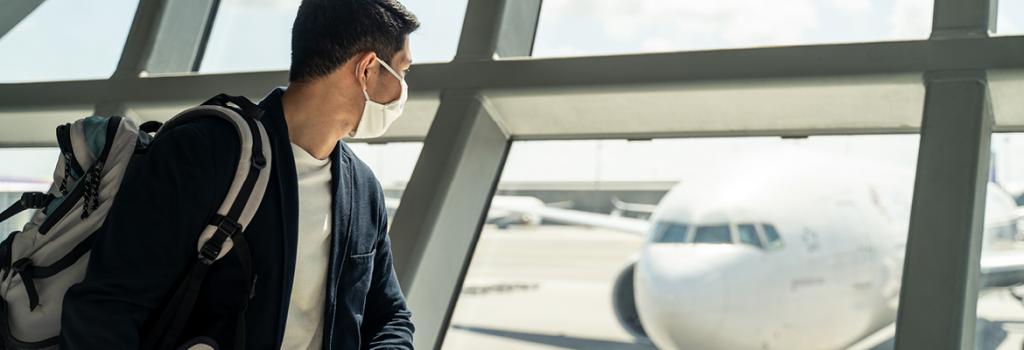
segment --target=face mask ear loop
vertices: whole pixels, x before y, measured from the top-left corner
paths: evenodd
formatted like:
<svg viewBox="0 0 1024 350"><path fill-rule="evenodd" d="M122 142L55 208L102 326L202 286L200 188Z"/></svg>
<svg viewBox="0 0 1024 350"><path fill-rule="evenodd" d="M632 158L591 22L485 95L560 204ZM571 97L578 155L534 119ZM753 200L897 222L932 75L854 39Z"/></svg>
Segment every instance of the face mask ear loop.
<svg viewBox="0 0 1024 350"><path fill-rule="evenodd" d="M388 71L397 79L401 81L404 80L399 76L395 70L386 63L375 56L375 59Z"/></svg>

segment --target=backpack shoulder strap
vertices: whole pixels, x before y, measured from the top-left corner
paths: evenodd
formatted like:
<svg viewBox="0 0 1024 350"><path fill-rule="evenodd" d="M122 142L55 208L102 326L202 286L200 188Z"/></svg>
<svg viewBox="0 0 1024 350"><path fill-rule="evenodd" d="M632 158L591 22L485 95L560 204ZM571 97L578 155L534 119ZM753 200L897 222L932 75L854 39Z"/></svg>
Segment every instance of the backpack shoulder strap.
<svg viewBox="0 0 1024 350"><path fill-rule="evenodd" d="M234 178L225 198L202 232L198 241L196 261L173 295L165 310L161 313L142 349L173 349L193 308L203 280L210 265L222 258L237 244L242 251L239 255L243 260L242 264L250 284L248 290L252 288L251 263L245 242L242 234L252 219L260 205L268 184L272 160L271 146L266 130L260 120L263 112L257 106L243 97L230 96L222 94L196 107L183 111L162 126L161 131L176 127L197 118L218 117L235 125L241 144L241 151Z"/></svg>
<svg viewBox="0 0 1024 350"><path fill-rule="evenodd" d="M241 108L242 113L231 107L208 101L206 104L186 110L165 124L163 128L173 127L195 118L216 116L232 123L238 132L241 143L240 155L235 174L227 194L221 205L210 219L200 237L197 248L200 262L210 264L226 255L233 247L232 238L244 231L255 214L262 201L269 179L272 156L270 144L267 133L256 112L249 111L245 108Z"/></svg>

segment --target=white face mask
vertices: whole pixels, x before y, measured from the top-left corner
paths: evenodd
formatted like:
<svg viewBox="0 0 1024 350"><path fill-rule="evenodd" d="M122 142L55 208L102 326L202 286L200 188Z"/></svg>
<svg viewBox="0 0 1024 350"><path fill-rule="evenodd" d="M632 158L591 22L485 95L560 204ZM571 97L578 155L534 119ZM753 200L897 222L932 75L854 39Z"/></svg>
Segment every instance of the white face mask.
<svg viewBox="0 0 1024 350"><path fill-rule="evenodd" d="M374 138L383 135L388 128L402 113L408 97L408 87L405 81L387 64L378 58L374 58L391 74L400 81L401 87L401 93L398 99L387 104L381 104L371 100L365 88L363 90L366 99L363 113L360 121L356 129L349 135L355 138Z"/></svg>

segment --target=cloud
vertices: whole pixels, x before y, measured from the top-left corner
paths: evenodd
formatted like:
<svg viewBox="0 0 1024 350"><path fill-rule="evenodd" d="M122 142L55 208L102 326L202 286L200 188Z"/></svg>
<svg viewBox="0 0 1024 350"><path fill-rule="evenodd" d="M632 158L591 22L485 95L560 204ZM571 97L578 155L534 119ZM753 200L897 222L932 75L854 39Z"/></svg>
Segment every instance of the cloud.
<svg viewBox="0 0 1024 350"><path fill-rule="evenodd" d="M616 0L546 0L544 10L545 21L570 21L574 19L587 18L600 22L600 34L614 41L638 43L642 46L663 49L700 49L730 47L795 44L801 43L807 33L819 26L819 2L815 0L782 0L774 1L752 0L709 1L703 0L677 0L673 1L643 0L626 1Z"/></svg>
<svg viewBox="0 0 1024 350"><path fill-rule="evenodd" d="M873 0L831 0L831 5L844 12L848 14L859 14L867 12L871 9Z"/></svg>
<svg viewBox="0 0 1024 350"><path fill-rule="evenodd" d="M930 0L893 0L893 3L889 18L890 32L890 37L894 39L903 38L925 38L929 36L931 29L932 13L934 2Z"/></svg>
<svg viewBox="0 0 1024 350"><path fill-rule="evenodd" d="M1016 1L1001 1L998 13L998 19L997 23L998 27L997 34L1002 35L1020 34L1024 33L1024 0L1018 0Z"/></svg>
<svg viewBox="0 0 1024 350"><path fill-rule="evenodd" d="M931 30L933 0L646 0L545 0L538 44L540 55L549 55L556 47L560 53L575 51L587 54L609 54L631 52L692 50L833 43L918 39L927 38ZM1024 21L1013 23L1005 19L1007 10L1002 12L1004 34L1014 28L1019 31Z"/></svg>

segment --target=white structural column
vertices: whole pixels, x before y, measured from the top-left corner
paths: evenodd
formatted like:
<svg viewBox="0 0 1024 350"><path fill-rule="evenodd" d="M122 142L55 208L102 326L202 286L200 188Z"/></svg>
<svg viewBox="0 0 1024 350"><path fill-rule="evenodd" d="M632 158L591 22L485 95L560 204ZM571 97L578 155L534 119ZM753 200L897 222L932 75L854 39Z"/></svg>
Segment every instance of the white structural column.
<svg viewBox="0 0 1024 350"><path fill-rule="evenodd" d="M925 72L926 94L913 203L896 330L896 350L936 349L963 350L975 348L975 325L979 275L979 267L990 156L990 142L993 120L985 70L949 70ZM966 37L987 37L996 0L935 0L932 41Z"/></svg>
<svg viewBox="0 0 1024 350"><path fill-rule="evenodd" d="M511 136L501 125L500 118L477 89L453 89L442 91L440 107L424 143L424 147L403 197L390 232L395 260L395 267L413 313L416 326L415 344L417 349L435 349L441 346L457 299L509 149ZM470 0L455 61L490 61L498 54L528 56L532 48L535 24L540 8L540 0ZM524 27L508 23L535 23ZM533 7L523 7L523 2L532 3ZM503 28L518 28L509 33Z"/></svg>
<svg viewBox="0 0 1024 350"><path fill-rule="evenodd" d="M149 74L184 73L197 70L219 5L219 0L200 0L180 1L158 0L140 0L131 28L116 69L108 83L109 88L116 90L139 79L139 75L145 72ZM123 102L113 101L102 101L96 104L96 115L124 115L126 111Z"/></svg>

